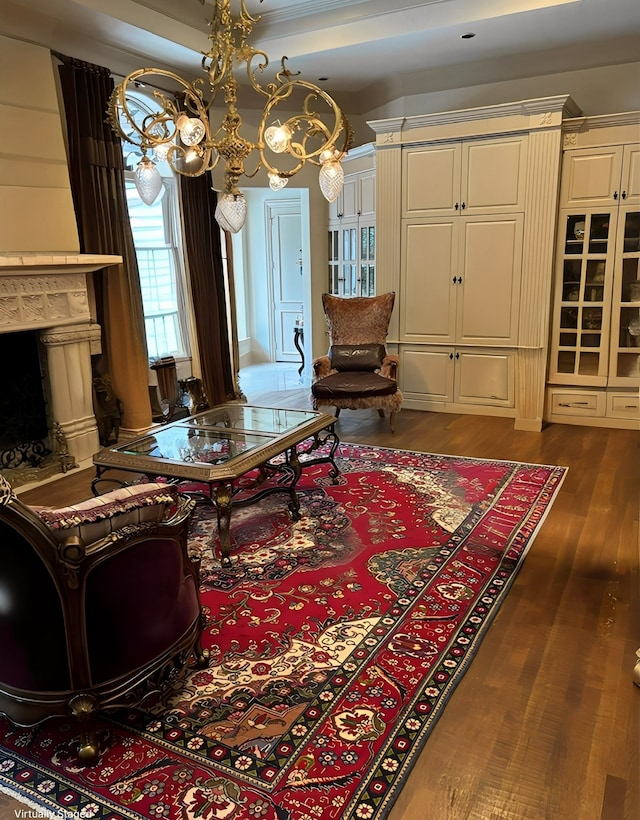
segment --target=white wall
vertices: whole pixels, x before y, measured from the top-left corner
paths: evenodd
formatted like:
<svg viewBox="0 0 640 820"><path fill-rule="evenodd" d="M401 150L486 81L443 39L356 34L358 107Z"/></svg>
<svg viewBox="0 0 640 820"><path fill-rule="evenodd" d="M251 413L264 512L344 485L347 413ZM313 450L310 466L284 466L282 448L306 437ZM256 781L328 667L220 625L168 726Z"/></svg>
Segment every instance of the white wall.
<svg viewBox="0 0 640 820"><path fill-rule="evenodd" d="M51 55L49 49L0 36L0 252L57 252L78 254L79 242L70 186L68 166Z"/></svg>
<svg viewBox="0 0 640 820"><path fill-rule="evenodd" d="M627 64L556 74L549 74L489 84L448 89L443 91L427 92L398 98L388 104L373 108L364 115L355 119L353 124L356 130L357 144L372 140L372 134L365 121L393 117L412 116L512 102L520 100L567 94L571 96L585 115L590 116L640 110L640 62Z"/></svg>

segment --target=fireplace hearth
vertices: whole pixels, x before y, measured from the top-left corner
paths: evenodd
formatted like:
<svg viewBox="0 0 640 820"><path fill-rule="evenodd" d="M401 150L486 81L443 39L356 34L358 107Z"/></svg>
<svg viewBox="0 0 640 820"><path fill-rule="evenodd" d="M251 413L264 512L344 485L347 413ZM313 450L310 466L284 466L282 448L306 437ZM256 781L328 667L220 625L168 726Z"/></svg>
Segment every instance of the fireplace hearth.
<svg viewBox="0 0 640 820"><path fill-rule="evenodd" d="M7 390L0 392L0 467L3 471L24 467L38 467L51 451L46 444L49 431L37 334L33 331L22 331L11 334L0 334L0 353Z"/></svg>
<svg viewBox="0 0 640 820"><path fill-rule="evenodd" d="M86 278L87 273L119 263L120 256L76 254L0 254L0 350L4 368L11 367L7 395L0 403L0 468L14 485L43 480L54 472L63 472L84 462L88 464L100 446L93 406L91 356L100 352L100 327L91 317ZM48 450L41 462L37 463L43 449Z"/></svg>

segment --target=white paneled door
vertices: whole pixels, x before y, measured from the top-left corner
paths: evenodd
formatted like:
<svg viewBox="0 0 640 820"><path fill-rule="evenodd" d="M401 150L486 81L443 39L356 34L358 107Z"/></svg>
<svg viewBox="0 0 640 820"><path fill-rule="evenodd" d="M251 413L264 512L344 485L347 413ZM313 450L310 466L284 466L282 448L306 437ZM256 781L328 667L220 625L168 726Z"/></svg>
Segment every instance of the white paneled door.
<svg viewBox="0 0 640 820"><path fill-rule="evenodd" d="M304 311L303 262L300 203L298 199L279 202L268 202L270 229L270 260L273 289L273 335L276 361L300 361L300 355L294 343L294 332L296 321L302 317Z"/></svg>

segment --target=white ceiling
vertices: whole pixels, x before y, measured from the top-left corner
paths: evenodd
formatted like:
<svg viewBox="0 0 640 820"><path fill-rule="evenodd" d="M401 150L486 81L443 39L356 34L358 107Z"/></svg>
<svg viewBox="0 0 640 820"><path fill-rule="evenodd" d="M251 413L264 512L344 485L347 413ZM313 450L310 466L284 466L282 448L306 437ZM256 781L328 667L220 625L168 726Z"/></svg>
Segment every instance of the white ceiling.
<svg viewBox="0 0 640 820"><path fill-rule="evenodd" d="M249 12L263 15L249 42L268 53L275 70L284 54L289 58L289 67L313 83L326 76L326 87L353 114L362 113L395 98L419 93L595 67L640 61L640 0L405 0L272 0L245 0ZM28 40L77 58L109 67L114 73L123 75L140 66L172 67L189 79L200 74L201 53L207 49L212 0L151 0L0 0L0 34ZM460 39L466 33L477 35L471 39Z"/></svg>

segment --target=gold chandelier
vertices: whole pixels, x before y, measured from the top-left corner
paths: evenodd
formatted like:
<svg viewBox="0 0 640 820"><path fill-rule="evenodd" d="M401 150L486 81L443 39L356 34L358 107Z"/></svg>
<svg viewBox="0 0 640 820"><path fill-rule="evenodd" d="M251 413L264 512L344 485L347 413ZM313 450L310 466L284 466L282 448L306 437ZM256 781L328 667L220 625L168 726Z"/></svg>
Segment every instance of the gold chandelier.
<svg viewBox="0 0 640 820"><path fill-rule="evenodd" d="M203 90L203 77L188 82L173 72L157 68L141 68L129 74L114 90L109 103L108 114L110 124L122 139L140 149L142 156L135 173L136 188L143 201L151 205L163 185L156 163L166 160L173 171L186 176L197 176L223 165L224 181L215 216L223 229L236 233L245 223L247 204L238 184L241 177L254 177L261 168L266 169L271 189L278 190L308 162L319 166L319 185L326 199L333 202L342 189L344 173L340 162L351 145L352 133L346 117L336 102L322 89L297 77L288 70L284 56L274 82L262 86L257 78L269 64L268 56L250 45L247 40L260 17L253 17L247 12L245 0L240 0L240 14L232 15L231 0L217 0L210 26L210 49L203 56L202 67L207 74L210 88L208 101ZM266 98L255 142L241 136L242 119L237 108L239 85L233 69L244 64L251 88ZM149 83L151 74L167 78L180 86L174 97L157 89L152 93L156 110L143 112L133 90ZM225 111L218 126L213 127L214 103L220 91L224 96ZM253 154L252 166L249 171L244 167Z"/></svg>

